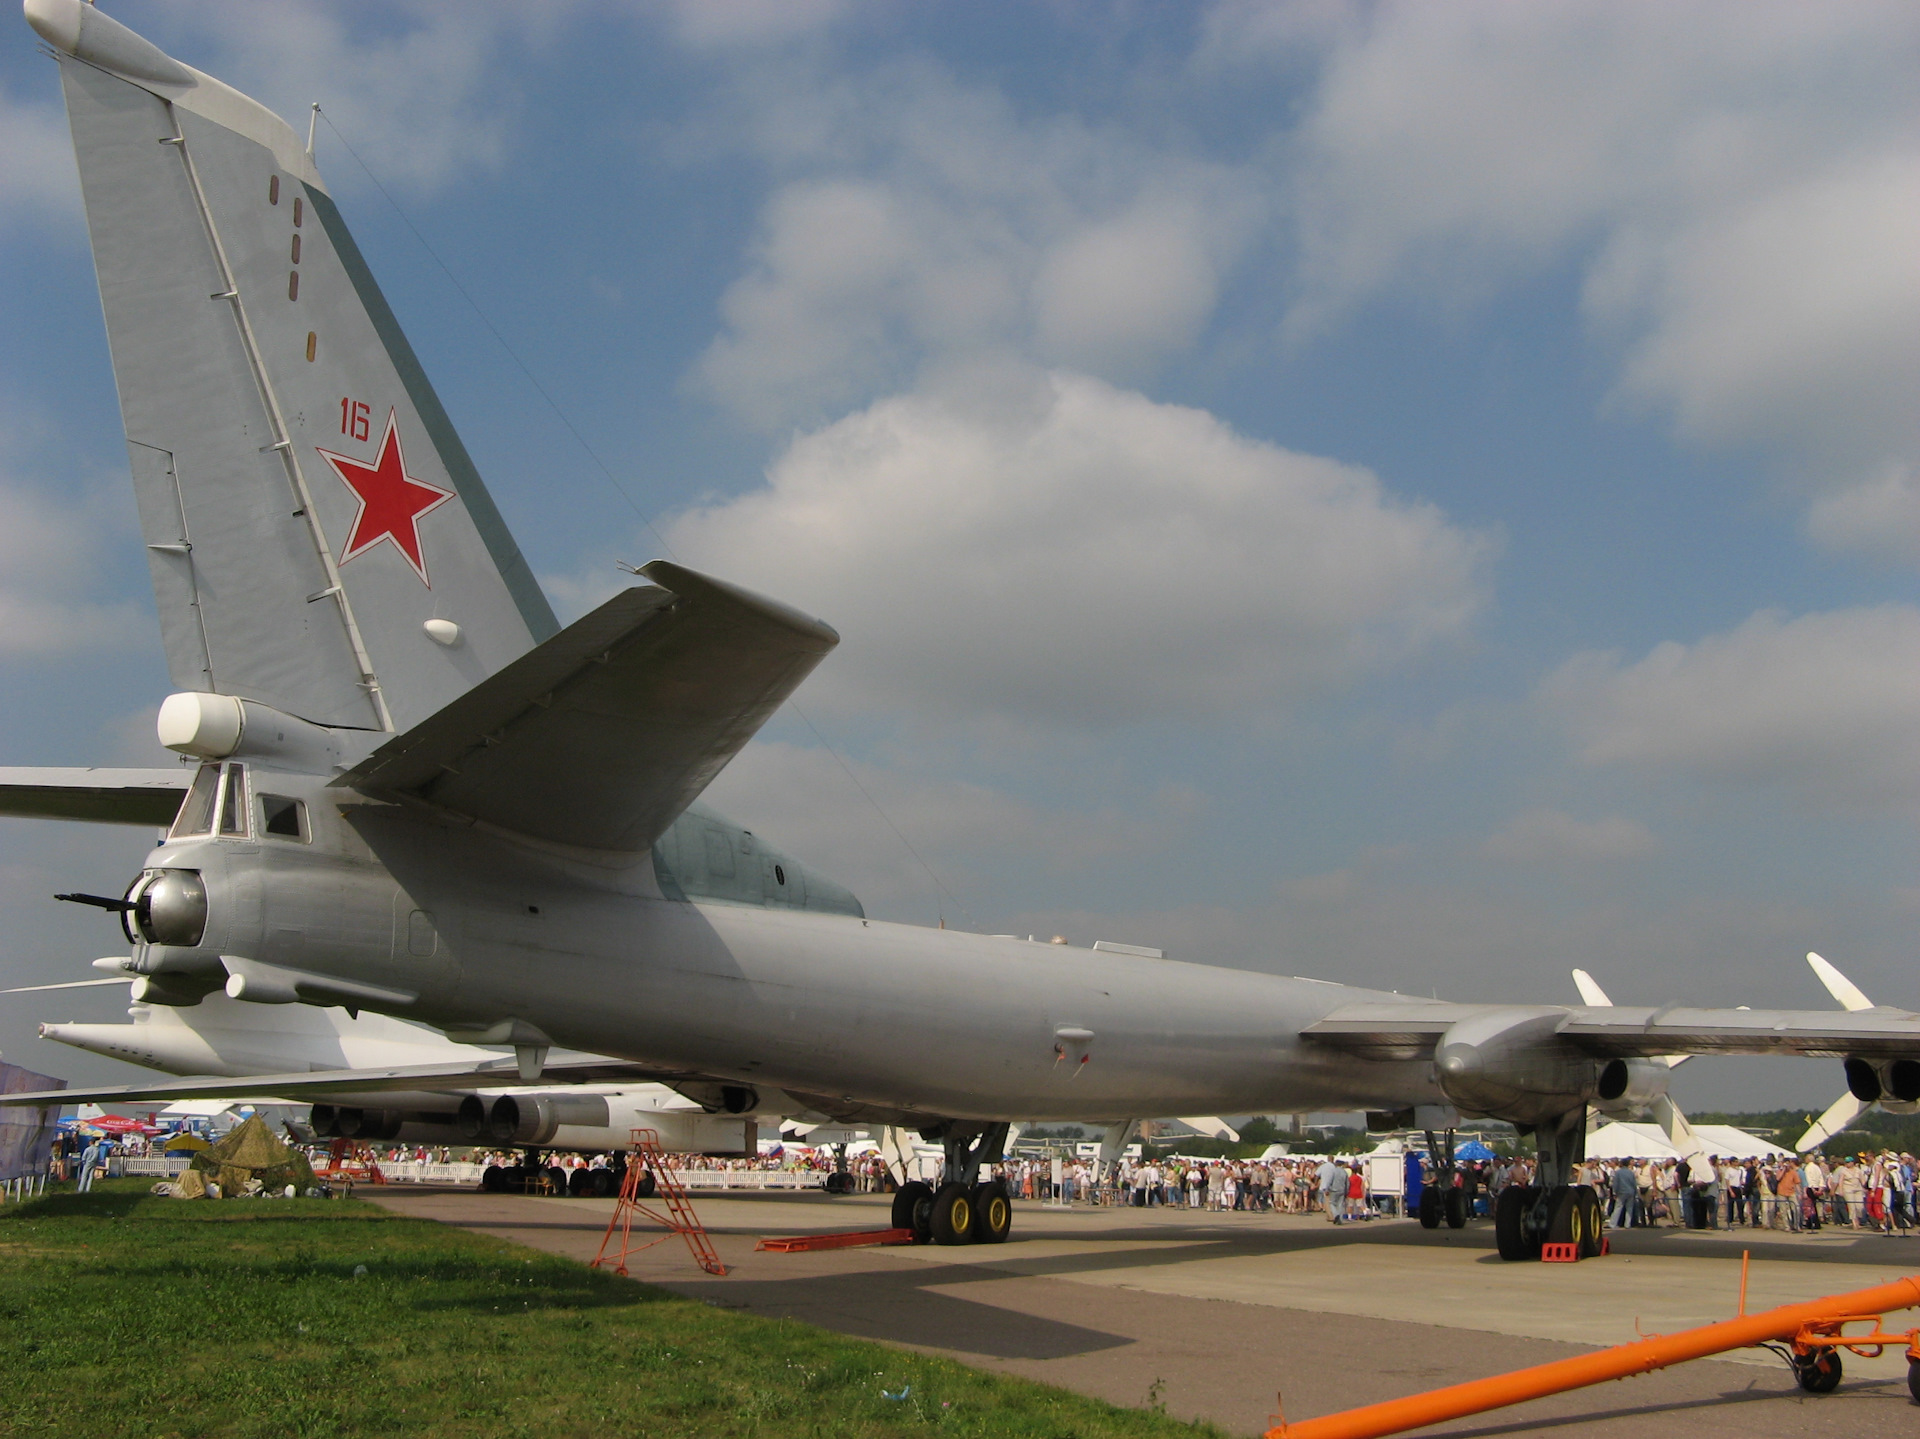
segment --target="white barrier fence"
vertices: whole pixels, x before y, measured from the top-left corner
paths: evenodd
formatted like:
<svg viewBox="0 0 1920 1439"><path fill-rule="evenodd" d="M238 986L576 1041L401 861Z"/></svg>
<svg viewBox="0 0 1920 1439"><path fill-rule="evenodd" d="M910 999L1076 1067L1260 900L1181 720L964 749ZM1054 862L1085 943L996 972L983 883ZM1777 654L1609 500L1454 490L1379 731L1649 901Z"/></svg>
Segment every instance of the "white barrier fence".
<svg viewBox="0 0 1920 1439"><path fill-rule="evenodd" d="M107 1165L108 1178L139 1177L172 1178L184 1173L191 1163L192 1154L181 1153L168 1155L143 1157L117 1156L109 1158Z"/></svg>
<svg viewBox="0 0 1920 1439"><path fill-rule="evenodd" d="M22 1176L0 1182L0 1203L11 1202L23 1202L45 1195L48 1176L44 1173L34 1176Z"/></svg>
<svg viewBox="0 0 1920 1439"><path fill-rule="evenodd" d="M763 1170L677 1170L677 1176L686 1189L810 1190L822 1188L826 1175L815 1171Z"/></svg>
<svg viewBox="0 0 1920 1439"><path fill-rule="evenodd" d="M691 1169L677 1171L683 1186L690 1190L804 1191L822 1188L826 1175L817 1171L768 1170L715 1170ZM479 1186L485 1166L471 1163L441 1163L410 1161L377 1161L386 1182L464 1186ZM146 1157L114 1157L108 1161L109 1177L132 1177L173 1178L184 1172L192 1160L189 1154Z"/></svg>
<svg viewBox="0 0 1920 1439"><path fill-rule="evenodd" d="M485 1166L462 1162L377 1161L382 1175L388 1182L466 1185L479 1185Z"/></svg>

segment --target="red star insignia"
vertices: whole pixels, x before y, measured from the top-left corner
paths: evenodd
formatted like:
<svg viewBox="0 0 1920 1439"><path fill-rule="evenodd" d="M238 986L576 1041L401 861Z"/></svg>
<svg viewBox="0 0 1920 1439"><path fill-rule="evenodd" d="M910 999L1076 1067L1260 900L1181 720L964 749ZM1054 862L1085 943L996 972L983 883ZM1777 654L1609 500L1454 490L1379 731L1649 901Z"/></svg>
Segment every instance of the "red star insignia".
<svg viewBox="0 0 1920 1439"><path fill-rule="evenodd" d="M455 497L453 491L420 481L407 474L394 411L390 409L388 422L377 459L372 465L316 447L338 476L355 493L359 505L341 561L342 565L384 540L392 543L405 557L422 580L430 586L417 526L419 518Z"/></svg>

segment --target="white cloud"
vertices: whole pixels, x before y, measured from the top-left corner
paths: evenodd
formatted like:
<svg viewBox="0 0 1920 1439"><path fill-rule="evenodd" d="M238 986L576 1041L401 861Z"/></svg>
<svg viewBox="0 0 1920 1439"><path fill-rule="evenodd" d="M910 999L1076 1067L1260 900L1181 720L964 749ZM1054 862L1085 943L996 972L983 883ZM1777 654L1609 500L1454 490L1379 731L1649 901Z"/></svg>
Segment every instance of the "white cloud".
<svg viewBox="0 0 1920 1439"><path fill-rule="evenodd" d="M1558 865L1582 865L1642 857L1659 849L1659 842L1644 824L1618 815L1585 822L1556 809L1536 809L1518 815L1485 841L1481 849L1488 857L1512 863Z"/></svg>
<svg viewBox="0 0 1920 1439"><path fill-rule="evenodd" d="M772 45L784 43L826 27L849 12L848 0L671 0L667 6L677 40L693 49Z"/></svg>
<svg viewBox="0 0 1920 1439"><path fill-rule="evenodd" d="M903 770L778 741L757 741L738 754L703 796L704 801L856 892L872 914L890 917L933 915L943 907L935 888L945 889L948 922L989 922L964 910L970 897L990 892L1010 869L1062 874L1122 856L1139 857L1179 843L1204 805L1196 793L1177 785L1162 785L1135 805L1106 804L1089 809L1045 808L975 781Z"/></svg>
<svg viewBox="0 0 1920 1439"><path fill-rule="evenodd" d="M1451 525L1435 507L1395 500L1369 471L1251 441L1204 411L1162 404L1084 376L993 365L948 377L934 391L891 398L795 442L771 469L766 487L678 518L667 529L674 550L693 565L740 578L828 619L848 640L808 688L854 708L961 721L989 716L1097 727L1160 717L1248 720L1464 635L1483 602L1491 540Z"/></svg>
<svg viewBox="0 0 1920 1439"><path fill-rule="evenodd" d="M1584 654L1568 662L1542 686L1542 700L1563 719L1585 762L1673 767L1703 775L1786 783L1835 805L1907 805L1920 795L1920 608L1885 604L1785 619L1772 611L1755 615L1736 629L1689 646L1665 642L1635 664L1609 654Z"/></svg>
<svg viewBox="0 0 1920 1439"><path fill-rule="evenodd" d="M1911 466L1894 462L1883 467L1877 476L1818 498L1808 507L1807 532L1818 545L1831 550L1854 550L1885 559L1920 565L1920 487Z"/></svg>
<svg viewBox="0 0 1920 1439"><path fill-rule="evenodd" d="M1330 20L1316 13L1279 27L1264 7L1234 6L1216 12L1205 55L1215 71L1232 59L1298 66L1308 54L1320 68L1304 122L1278 151L1299 247L1290 328L1307 335L1383 290L1447 302L1468 301L1569 260L1583 273L1586 316L1620 356L1619 398L1669 410L1683 433L1708 442L1783 446L1804 483L1849 485L1893 459L1920 455L1920 269L1911 258L1920 223L1920 117L1910 79L1920 61L1920 11L1902 3L1626 5L1611 0L1519 7L1487 0L1451 5L1392 4Z"/></svg>
<svg viewBox="0 0 1920 1439"><path fill-rule="evenodd" d="M466 2L456 7L417 3L380 6L377 12L291 0L223 0L191 7L167 7L121 17L183 60L257 98L304 132L311 102L317 102L384 184L446 185L468 169L495 167L504 155L518 100L509 62L514 48L538 42L566 12L565 8ZM323 121L316 149L323 170L336 184L354 182L359 168L332 145Z"/></svg>
<svg viewBox="0 0 1920 1439"><path fill-rule="evenodd" d="M740 85L734 142L747 144L781 178L763 213L747 270L721 301L724 327L696 368L696 382L746 420L768 430L817 421L903 384L923 363L999 349L1124 380L1137 378L1191 342L1215 309L1223 276L1251 239L1261 202L1234 171L1069 118L1020 117L998 93L964 88L926 64L896 64L863 75L751 70L757 85Z"/></svg>
<svg viewBox="0 0 1920 1439"><path fill-rule="evenodd" d="M15 225L27 218L55 217L68 222L79 218L81 211L77 174L66 123L59 105L24 103L0 88L0 217Z"/></svg>
<svg viewBox="0 0 1920 1439"><path fill-rule="evenodd" d="M80 510L62 507L25 488L0 481L0 657L41 656L72 651L122 647L152 641L152 621L131 603L102 603L85 594L85 579L103 563L97 540L99 525Z"/></svg>

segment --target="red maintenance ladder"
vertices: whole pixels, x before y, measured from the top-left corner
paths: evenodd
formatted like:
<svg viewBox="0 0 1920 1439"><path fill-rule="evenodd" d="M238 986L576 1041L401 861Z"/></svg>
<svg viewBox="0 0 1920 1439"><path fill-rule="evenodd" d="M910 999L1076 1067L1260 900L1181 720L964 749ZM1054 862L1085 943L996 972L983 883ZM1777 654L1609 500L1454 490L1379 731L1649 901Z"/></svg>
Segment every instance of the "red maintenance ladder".
<svg viewBox="0 0 1920 1439"><path fill-rule="evenodd" d="M628 1275L628 1257L665 1241L672 1233L682 1234L701 1269L720 1277L727 1273L676 1172L660 1146L657 1131L650 1128L632 1129L631 1154L615 1209L592 1268L611 1262L617 1275ZM630 1229L636 1212L668 1231L644 1243L633 1242ZM667 1206L664 1214L642 1202L641 1188L647 1175L653 1176L654 1190ZM608 1253L618 1237L618 1253Z"/></svg>

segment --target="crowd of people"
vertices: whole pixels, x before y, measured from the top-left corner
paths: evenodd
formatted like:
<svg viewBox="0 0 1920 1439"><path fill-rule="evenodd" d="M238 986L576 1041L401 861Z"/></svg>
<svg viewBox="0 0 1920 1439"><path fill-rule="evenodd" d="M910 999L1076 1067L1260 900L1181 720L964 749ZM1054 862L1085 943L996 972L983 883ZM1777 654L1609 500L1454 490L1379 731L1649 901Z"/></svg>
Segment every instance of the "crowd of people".
<svg viewBox="0 0 1920 1439"><path fill-rule="evenodd" d="M1714 1157L1704 1163L1644 1160L1590 1161L1581 1179L1595 1186L1607 1206L1609 1225L1618 1228L1664 1224L1703 1228L1755 1227L1795 1232L1812 1231L1830 1225L1905 1236L1915 1227L1916 1161L1911 1154L1886 1151L1825 1160L1816 1155L1765 1160Z"/></svg>
<svg viewBox="0 0 1920 1439"><path fill-rule="evenodd" d="M1171 1157L1123 1159L1103 1176L1094 1161L1079 1157L1063 1160L1058 1191L1054 1189L1051 1157L1015 1158L1002 1168L1017 1197L1043 1201L1149 1207L1176 1206L1197 1210L1302 1214L1322 1211L1344 1220L1373 1217L1379 1196L1369 1193L1359 1158L1310 1156L1260 1161Z"/></svg>
<svg viewBox="0 0 1920 1439"><path fill-rule="evenodd" d="M1807 1233L1831 1226L1905 1236L1916 1228L1920 1165L1911 1154L1883 1151L1828 1160L1816 1155L1762 1159L1594 1159L1581 1164L1576 1180L1597 1190L1611 1227L1763 1228ZM1322 1216L1338 1225L1404 1209L1401 1192L1384 1193L1368 1184L1362 1157L1299 1155L1263 1161L1178 1157L1128 1157L1107 1168L1084 1156L1062 1156L1056 1186L1053 1155L1012 1155L997 1168L1017 1198L1040 1202ZM63 1134L52 1155L52 1175L84 1184L116 1157L145 1156L154 1141L135 1130L118 1136ZM789 1146L753 1157L679 1156L678 1166L689 1171L777 1171L831 1174L839 1161L830 1149ZM1468 1190L1470 1212L1489 1213L1504 1188L1533 1181L1532 1161L1505 1158L1459 1166L1454 1181ZM518 1164L518 1153L458 1152L444 1146L386 1146L374 1156L380 1164L471 1162L484 1166ZM845 1160L846 1190L883 1193L892 1183L883 1157L871 1151ZM607 1167L609 1155L553 1155L549 1162L563 1169ZM316 1147L311 1158L324 1164L325 1151ZM1426 1182L1433 1182L1432 1168L1421 1161Z"/></svg>

